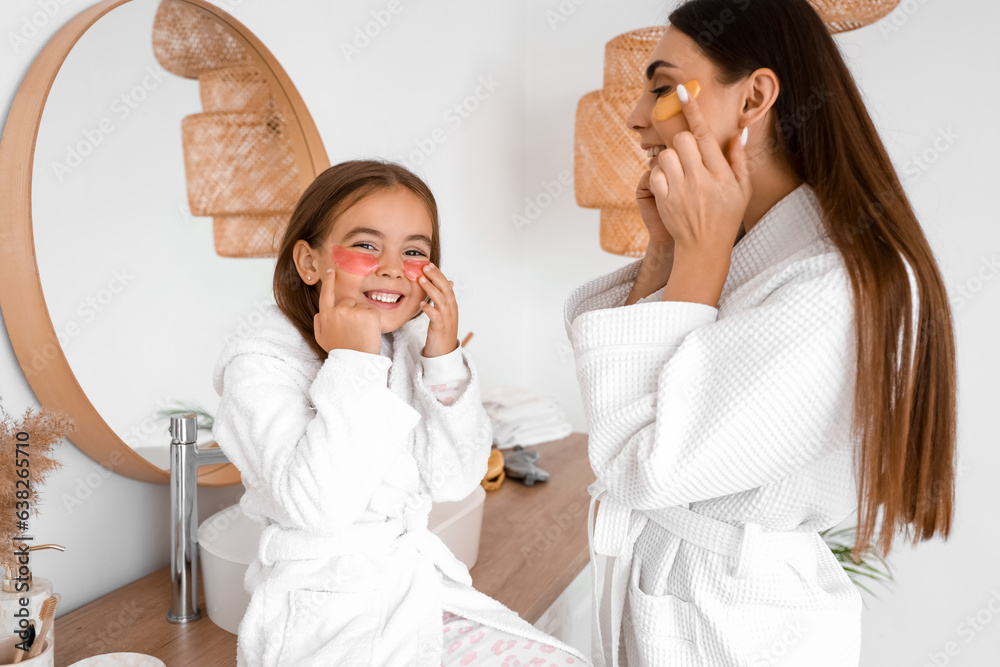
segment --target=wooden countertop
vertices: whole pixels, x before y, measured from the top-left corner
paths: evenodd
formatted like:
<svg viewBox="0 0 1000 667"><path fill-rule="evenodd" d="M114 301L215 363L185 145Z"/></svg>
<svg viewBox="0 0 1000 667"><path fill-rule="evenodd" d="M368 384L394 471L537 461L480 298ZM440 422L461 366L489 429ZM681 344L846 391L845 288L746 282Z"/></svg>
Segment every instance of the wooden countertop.
<svg viewBox="0 0 1000 667"><path fill-rule="evenodd" d="M586 522L589 495L586 488L594 479L587 457L587 434L575 433L566 438L536 446L541 455L538 465L551 473L549 481L528 487L515 480L506 480L499 490L487 493L478 561L471 571L474 587L508 606L534 624L589 561ZM56 619L55 666L62 667L92 655L115 652L140 652L158 657L169 666L229 667L236 664L236 636L214 625L203 608L201 619L185 624L171 624L165 619L170 603L170 567L164 567ZM204 605L203 577L198 576L199 604Z"/></svg>

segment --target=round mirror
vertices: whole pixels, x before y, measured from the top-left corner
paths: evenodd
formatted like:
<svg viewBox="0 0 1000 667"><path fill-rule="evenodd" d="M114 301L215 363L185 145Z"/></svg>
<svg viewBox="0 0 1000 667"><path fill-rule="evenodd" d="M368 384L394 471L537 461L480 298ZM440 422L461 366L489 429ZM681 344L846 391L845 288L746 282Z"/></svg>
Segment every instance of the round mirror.
<svg viewBox="0 0 1000 667"><path fill-rule="evenodd" d="M213 414L218 402L212 383L212 370L225 341L253 323L264 305L272 302L273 258L220 256L218 227L208 215L192 215L189 203L191 141L182 142L182 119L205 112L198 79L172 74L155 55L152 38L160 0L114 0L92 6L73 19L47 44L24 79L11 110L0 147L0 177L13 223L0 269L0 303L20 366L43 406L65 412L78 427L70 439L97 462L131 478L162 482L169 478L169 436L163 411L198 406ZM314 124L286 74L253 35L220 8L197 0L165 0L234 43L271 91L271 103L281 111L302 189L329 164ZM238 472L230 464L199 469L201 484L221 485L239 482ZM171 46L174 57L187 58L186 49L205 48L187 32ZM198 442L210 443L212 434L206 429Z"/></svg>

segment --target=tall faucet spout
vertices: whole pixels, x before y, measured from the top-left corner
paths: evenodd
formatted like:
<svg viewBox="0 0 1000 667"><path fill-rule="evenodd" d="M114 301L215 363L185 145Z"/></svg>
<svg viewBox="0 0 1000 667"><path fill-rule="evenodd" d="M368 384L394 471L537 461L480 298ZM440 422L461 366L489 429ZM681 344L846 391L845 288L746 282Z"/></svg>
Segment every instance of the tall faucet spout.
<svg viewBox="0 0 1000 667"><path fill-rule="evenodd" d="M197 596L198 556L197 531L197 468L201 465L221 463L227 463L228 459L220 448L198 448L197 443L197 418L194 413L170 417L170 491L171 513L171 607L167 614L168 621L172 623L185 623L201 617Z"/></svg>

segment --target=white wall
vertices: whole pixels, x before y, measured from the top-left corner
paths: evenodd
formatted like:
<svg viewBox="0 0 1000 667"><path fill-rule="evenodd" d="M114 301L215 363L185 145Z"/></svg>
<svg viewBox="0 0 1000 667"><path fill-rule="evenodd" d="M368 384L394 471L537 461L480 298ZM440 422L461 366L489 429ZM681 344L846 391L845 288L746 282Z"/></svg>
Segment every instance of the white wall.
<svg viewBox="0 0 1000 667"><path fill-rule="evenodd" d="M572 170L573 120L578 98L601 85L604 43L625 30L662 23L671 4L646 0L624 3L607 0L526 0L520 3L400 2L402 10L350 62L340 50L386 1L330 3L303 0L272 1L218 1L258 35L288 71L313 114L333 163L365 155L405 160L440 127L444 138L418 168L438 197L442 218L442 269L456 282L461 306L460 334L476 332L470 348L488 384L519 384L558 396L577 430L585 430L571 358L565 354L561 303L572 287L628 262L599 250L598 211L578 208L571 191L563 191L532 225L518 232L510 219L564 170ZM908 1L881 24L837 37L939 259L946 283L955 295L960 374L960 459L958 509L952 538L910 548L900 544L890 558L898 580L869 602L864 621L863 665L986 665L1000 652L1000 576L990 566L1000 545L991 511L1000 504L992 473L1000 462L991 421L992 377L981 369L996 368L997 281L993 279L1000 232L981 192L1000 177L993 153L1000 145L992 112L1000 100L993 84L1000 55L990 32L1000 19L1000 8L967 0L949 3ZM168 562L168 489L112 476L100 482L87 500L69 512L62 501L99 468L68 443L59 451L64 465L42 488L46 506L33 524L39 537L68 546L67 553L41 552L33 556L33 571L54 579L66 612ZM6 0L0 15L0 111L4 117L21 78L47 37L90 0L67 3L16 53L6 39L41 9L42 0ZM14 415L35 402L8 343L2 347L0 392L7 411ZM476 91L481 77L500 84L459 124L448 110ZM202 515L235 501L241 489L202 490ZM553 25L550 17L562 7L567 19ZM951 143L936 138L950 132Z"/></svg>

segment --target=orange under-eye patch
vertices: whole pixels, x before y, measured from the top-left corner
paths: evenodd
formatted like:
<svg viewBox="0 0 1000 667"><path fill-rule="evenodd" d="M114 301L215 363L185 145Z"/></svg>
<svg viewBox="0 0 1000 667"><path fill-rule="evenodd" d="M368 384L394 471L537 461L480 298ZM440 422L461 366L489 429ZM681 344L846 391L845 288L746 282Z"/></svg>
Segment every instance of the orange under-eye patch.
<svg viewBox="0 0 1000 667"><path fill-rule="evenodd" d="M676 91L659 99L654 107L652 114L653 119L657 121L664 121L669 119L681 112L681 104ZM700 91L700 85L696 79L692 79L683 84L689 95L696 97Z"/></svg>

